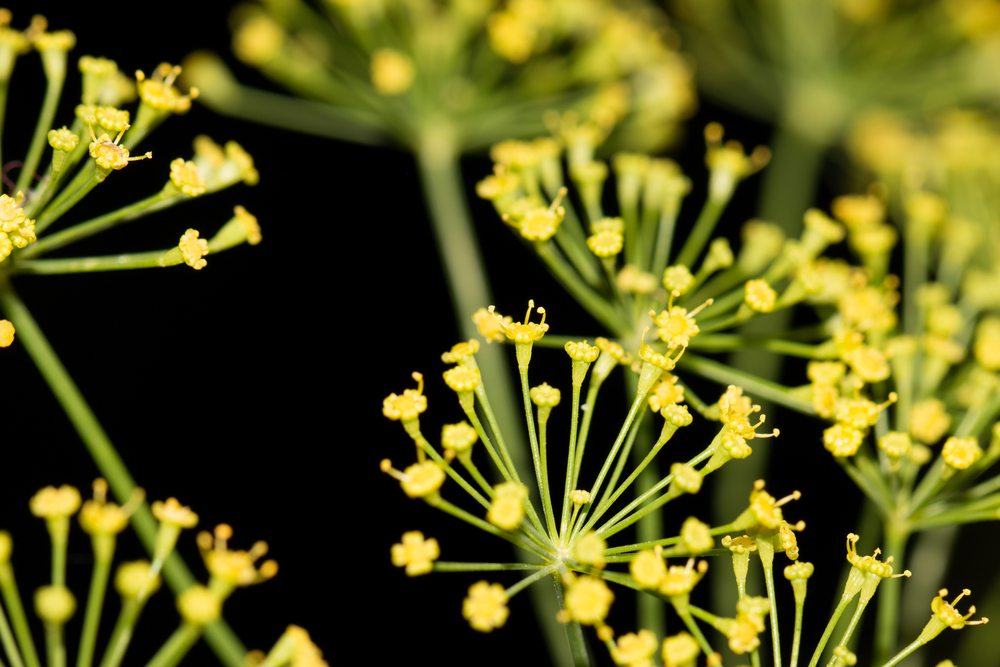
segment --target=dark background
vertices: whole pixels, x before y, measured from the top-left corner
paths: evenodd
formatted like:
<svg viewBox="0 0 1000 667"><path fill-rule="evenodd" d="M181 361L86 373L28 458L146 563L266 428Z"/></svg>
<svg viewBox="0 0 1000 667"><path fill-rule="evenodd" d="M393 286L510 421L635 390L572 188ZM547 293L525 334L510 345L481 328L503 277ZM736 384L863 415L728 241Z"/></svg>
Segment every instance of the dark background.
<svg viewBox="0 0 1000 667"><path fill-rule="evenodd" d="M189 115L170 120L147 141L155 159L115 174L70 217L79 220L137 199L163 186L170 158L190 155L190 140L198 133L240 141L257 159L262 183L199 200L74 247L81 255L169 247L189 225L209 236L240 202L261 219L265 243L210 257L208 269L196 273L185 268L84 276L24 277L15 283L108 431L132 472L153 499L175 495L201 513L203 527L225 520L234 526L238 546L266 538L282 568L276 580L235 594L227 604L227 617L249 647L267 648L291 622L307 626L335 664L387 664L416 657L443 665L523 663L523 647L540 643L526 595L516 598L505 630L481 637L460 618L461 601L474 575L441 575L409 580L389 564L388 548L406 530L419 529L441 540L447 560L506 560L505 548L405 497L377 468L385 455L402 465L411 451L400 428L380 417L382 396L410 385L409 371L422 369L433 386L441 369L438 357L458 336L412 161L402 152L333 142L233 121L196 107ZM67 482L86 490L97 470L22 348L16 346L0 353L0 372L4 380L3 464L0 468L0 522L15 534L15 561L24 593L44 583L49 560L43 525L28 515L28 496L45 484ZM18 3L12 7L18 27L39 10L49 15L53 28L71 27L78 36L77 56L88 53L115 58L124 71L178 61L197 47L228 53L227 3L175 0L162 3ZM806 496L787 514L810 523L801 539L803 556L819 569L806 626L817 635L843 559L843 535L854 526L858 495L820 448L817 424L783 412L771 418L785 433L777 443L769 486L777 493L801 487ZM529 296L546 305L557 332L586 333L596 329L531 260L484 202L472 201L501 311L519 311ZM4 137L7 159L24 153L41 97L43 80L37 55L19 60L11 87ZM751 144L767 142L770 130L705 103L682 144L672 153L703 188L700 126L721 118L732 136ZM134 661L154 651L175 624L172 606L161 593L136 634ZM71 546L69 581L82 605L91 562L88 542L76 531ZM726 220L731 230L753 214L757 180L741 190ZM433 388L427 431L457 417L444 391ZM57 123L69 122L80 87L72 70ZM484 158L472 157L463 165L470 186L490 168ZM191 534L183 537L182 550L197 572L202 572ZM120 546L123 558L138 558L142 550L129 533ZM211 654L200 646L190 664L211 664ZM707 518L705 505L680 508L677 523L691 511ZM627 605L619 605L617 626L629 628ZM253 73L237 67L243 81L262 83ZM689 225L697 210L682 216Z"/></svg>

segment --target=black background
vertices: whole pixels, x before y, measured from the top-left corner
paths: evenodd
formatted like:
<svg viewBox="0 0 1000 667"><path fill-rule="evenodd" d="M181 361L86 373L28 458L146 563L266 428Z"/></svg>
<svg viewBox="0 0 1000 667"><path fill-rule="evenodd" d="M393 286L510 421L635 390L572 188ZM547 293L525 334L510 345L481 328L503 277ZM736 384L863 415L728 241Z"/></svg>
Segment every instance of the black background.
<svg viewBox="0 0 1000 667"><path fill-rule="evenodd" d="M389 564L388 549L404 530L420 529L441 540L446 560L505 560L505 549L409 500L378 471L378 460L387 455L404 464L410 450L402 430L379 415L383 395L410 385L409 371L421 368L436 385L440 354L457 336L412 160L403 152L327 141L232 121L199 107L159 128L147 144L155 158L114 175L72 215L76 219L130 202L162 186L170 158L190 154L190 140L198 133L240 141L257 159L262 183L197 201L78 246L80 254L167 247L190 225L210 233L227 218L233 204L243 203L262 220L265 243L209 258L209 268L18 279L15 284L83 390L136 478L154 498L175 495L198 510L206 527L222 520L233 524L238 545L265 538L282 567L276 580L234 595L226 614L249 647L267 647L290 621L307 627L336 664L389 664L411 658L443 665L498 665L524 659L524 648L532 645L530 664L544 664L526 595L514 600L508 627L488 637L472 632L460 616L461 599L476 577L450 574L409 580ZM42 583L49 564L42 523L27 516L27 497L44 484L67 482L86 488L97 471L22 348L0 351L3 402L0 521L15 533L15 563L25 592ZM163 3L20 3L14 7L16 26L42 10L55 28L72 28L79 38L76 53L112 56L127 71L181 59L196 47L228 52L228 3L174 0ZM843 535L854 526L858 495L820 448L818 424L781 412L771 418L782 430L768 484L779 493L800 487L806 495L788 514L810 524L801 539L803 556L819 567L807 628L817 634L843 560ZM484 202L471 201L501 310L518 311L529 296L546 305L557 333L588 333L595 328L528 257ZM7 159L23 153L41 100L43 78L36 55L19 60L11 87L4 138ZM770 130L704 102L683 143L673 152L700 188L704 186L699 127L709 120L724 120L731 135L751 144L767 142ZM151 654L174 625L172 605L162 595L142 622L132 660ZM91 561L88 544L77 531L71 546L69 582L82 602ZM731 230L754 213L756 179L741 190L724 222ZM428 425L456 419L450 396L435 386ZM79 87L72 72L58 122L69 122ZM482 157L471 157L463 164L469 187L490 168ZM668 527L694 512L706 518L704 505L679 506ZM185 536L182 551L200 573L192 535ZM121 550L125 558L141 555L133 536L126 534ZM841 182L836 159L825 179L827 189ZM190 664L211 664L211 654L200 646ZM567 367L551 364L560 385L568 385ZM631 625L624 603L615 624L624 629ZM242 80L264 84L254 73L237 67ZM971 561L953 587L970 579ZM983 561L989 556L967 549L966 557ZM689 225L697 211L692 207L682 219Z"/></svg>

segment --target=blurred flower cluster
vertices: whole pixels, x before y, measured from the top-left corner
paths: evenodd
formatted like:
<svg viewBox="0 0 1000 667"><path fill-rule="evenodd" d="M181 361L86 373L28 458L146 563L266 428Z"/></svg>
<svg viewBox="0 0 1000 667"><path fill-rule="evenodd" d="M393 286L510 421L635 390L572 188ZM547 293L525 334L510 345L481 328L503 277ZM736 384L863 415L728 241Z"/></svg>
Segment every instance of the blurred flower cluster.
<svg viewBox="0 0 1000 667"><path fill-rule="evenodd" d="M233 51L239 59L304 100L283 98L280 104L262 107L255 104L258 92L240 85L214 55L198 54L189 61L187 77L205 91L204 102L228 112L305 130L373 143L387 137L410 147L420 143L428 131L449 132L451 140L466 149L485 146L503 137L537 133L544 112L574 109L606 127L618 126L619 137L649 144L661 143L673 136L677 122L692 112L694 101L691 73L662 15L644 3L591 0L325 0L315 6L303 0L266 0L238 7L234 13Z"/></svg>

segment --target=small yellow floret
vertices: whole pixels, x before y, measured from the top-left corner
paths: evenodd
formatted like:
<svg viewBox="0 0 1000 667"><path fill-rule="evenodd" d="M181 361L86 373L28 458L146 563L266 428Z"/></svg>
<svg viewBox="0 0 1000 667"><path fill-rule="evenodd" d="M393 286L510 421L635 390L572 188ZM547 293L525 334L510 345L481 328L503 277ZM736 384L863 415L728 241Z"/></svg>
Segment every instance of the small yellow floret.
<svg viewBox="0 0 1000 667"><path fill-rule="evenodd" d="M14 341L16 331L14 326L9 320L0 320L0 348L6 348L12 345Z"/></svg>
<svg viewBox="0 0 1000 667"><path fill-rule="evenodd" d="M941 457L948 466L956 470L963 470L967 469L977 462L983 455L983 451L975 437L965 437L951 436L945 442L942 449Z"/></svg>
<svg viewBox="0 0 1000 667"><path fill-rule="evenodd" d="M208 240L200 238L199 232L194 229L188 229L181 237L177 246L185 263L192 268L196 270L200 270L207 266L207 262L204 258L209 252Z"/></svg>
<svg viewBox="0 0 1000 667"><path fill-rule="evenodd" d="M507 595L504 588L499 584L480 581L470 587L468 594L463 603L462 613L473 628L481 632L490 632L504 625L509 615L509 611L507 607Z"/></svg>
<svg viewBox="0 0 1000 667"><path fill-rule="evenodd" d="M412 59L405 54L393 49L384 48L376 51L372 54L371 65L371 81L376 90L383 95L395 96L404 93L411 87L416 76L416 70Z"/></svg>
<svg viewBox="0 0 1000 667"><path fill-rule="evenodd" d="M525 513L525 505L528 494L526 487L518 482L509 481L496 485L493 490L493 497L487 513L487 520L492 524L504 530L511 531L516 530L523 521Z"/></svg>
<svg viewBox="0 0 1000 667"><path fill-rule="evenodd" d="M391 556L392 564L397 567L405 567L406 574L411 577L426 574L433 570L433 562L438 559L440 552L437 540L432 538L425 539L423 534L418 531L410 531L403 534L401 542L391 546Z"/></svg>
<svg viewBox="0 0 1000 667"><path fill-rule="evenodd" d="M744 302L752 311L760 313L768 313L773 311L775 307L777 299L777 293L764 279L754 279L746 282L744 289Z"/></svg>
<svg viewBox="0 0 1000 667"><path fill-rule="evenodd" d="M568 586L565 597L565 607L566 615L572 620L584 625L601 625L609 612L614 595L602 579L591 576L583 576L577 578Z"/></svg>

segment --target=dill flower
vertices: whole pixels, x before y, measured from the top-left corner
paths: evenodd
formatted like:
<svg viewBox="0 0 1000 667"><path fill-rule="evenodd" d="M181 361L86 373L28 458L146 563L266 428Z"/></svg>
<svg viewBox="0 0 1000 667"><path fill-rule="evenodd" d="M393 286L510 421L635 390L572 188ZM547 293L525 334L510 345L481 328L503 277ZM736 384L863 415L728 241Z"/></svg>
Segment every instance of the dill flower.
<svg viewBox="0 0 1000 667"><path fill-rule="evenodd" d="M427 438L410 409L408 424L401 417L401 402L424 418L429 409L422 385L408 396L392 393L384 416L401 424L416 447L417 462L400 471L384 460L382 470L402 483L404 493L474 528L521 548L517 563L440 561L438 543L413 530L391 549L392 562L412 576L432 572L526 573L510 586L485 580L472 585L463 605L463 615L474 629L488 633L506 624L509 599L546 577L564 589L559 621L594 626L610 643L614 634L606 622L615 594L611 586L623 584L652 589L682 605L706 571L707 562L693 560L694 555L711 553L720 530L689 516L682 523L679 534L653 543L620 544L621 532L683 495L699 493L704 478L739 456L720 454L725 439L735 438L748 450L764 420L760 406L735 386L730 386L714 408L720 424L716 437L669 466L667 475L655 471L654 458L694 419L668 370L685 348L679 345L671 357L644 344L635 363L621 344L605 339L559 341L568 363L572 389L566 394L549 381L532 385L531 347L546 348L549 324L541 307L539 320L532 320L533 303L521 322L506 321L493 309L486 310L504 336L518 348L517 364L522 386L524 420L532 455L531 475L524 477L514 463L507 445L511 425L497 421L489 394L489 377L454 396L467 421L444 426L440 445ZM629 376L635 387L628 414L610 448L596 454L601 468L588 486L579 483L589 475L583 465L590 428L601 386L616 368ZM646 665L657 647L646 634L623 637L612 643L619 664ZM636 423L652 420L660 431L642 461L630 463ZM453 371L478 368L479 346L463 342L442 355ZM565 441L550 440L549 423L562 403L569 403L570 437ZM637 497L625 494L648 469L658 481ZM566 458L565 470L556 470L548 457L556 446ZM666 557L689 557L687 564L667 564ZM656 413L644 408L653 401L661 408ZM772 500L773 509L786 502ZM617 568L627 566L629 575Z"/></svg>
<svg viewBox="0 0 1000 667"><path fill-rule="evenodd" d="M44 658L55 664L67 660L66 629L77 615L81 616L77 662L90 665L99 659L103 664L116 665L139 660L130 642L140 628L139 621L142 611L160 589L159 571L167 554L159 554L157 561L132 561L119 564L112 578L116 542L130 516L142 502L143 494L137 490L128 504L120 506L106 500L107 483L102 478L94 481L94 498L82 503L78 490L68 485L44 487L29 502L31 513L47 521L51 544L51 577L34 592L31 609L45 628ZM207 626L221 618L222 607L234 588L264 581L277 572L273 561L256 562L266 551L266 545L257 542L249 551L232 550L226 545L233 531L223 524L212 534L198 537L209 575L208 584L191 584L176 597L179 625L150 659L150 664L172 664L182 659L203 634ZM5 653L12 664L40 665L41 648L31 630L14 569L13 539L7 532L0 532L0 595L4 601ZM87 598L78 600L66 584L66 561L72 536L68 518L79 510L81 528L91 538L94 556ZM190 524L194 515L174 499L155 504L160 520L178 526ZM109 580L121 598L113 628L106 636L101 631L101 614L114 606L106 601Z"/></svg>

